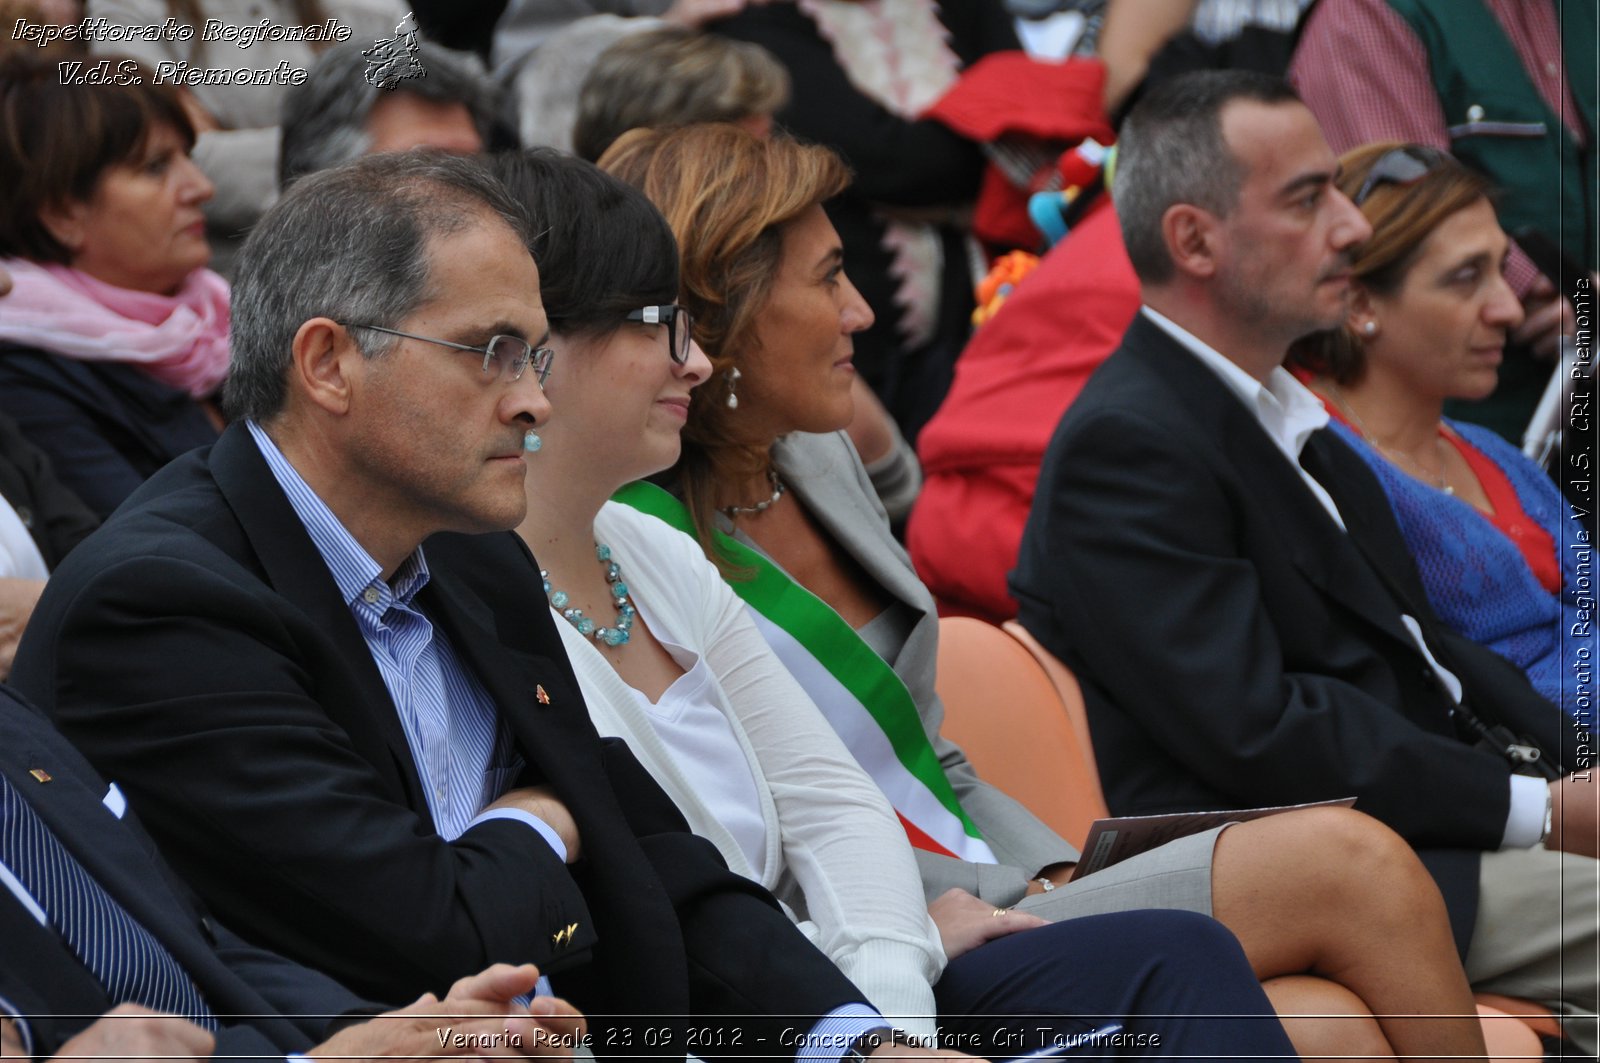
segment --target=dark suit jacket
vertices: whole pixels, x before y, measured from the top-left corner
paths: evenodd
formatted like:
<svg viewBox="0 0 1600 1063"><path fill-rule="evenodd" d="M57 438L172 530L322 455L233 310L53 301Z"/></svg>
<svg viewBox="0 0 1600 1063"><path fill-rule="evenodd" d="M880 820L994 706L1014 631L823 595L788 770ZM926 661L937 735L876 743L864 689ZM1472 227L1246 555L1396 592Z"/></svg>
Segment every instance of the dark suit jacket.
<svg viewBox="0 0 1600 1063"><path fill-rule="evenodd" d="M653 1027L669 1028L689 1014L817 1016L861 996L799 933L761 887L728 871L709 843L690 834L680 814L622 743L597 738L544 603L536 565L515 535L437 536L425 546L433 579L417 600L501 707L529 769L519 783L552 785L577 819L583 858L570 870L524 824L498 819L473 827L449 845L436 835L397 714L372 657L322 560L243 426L235 426L209 451L189 455L159 473L53 575L19 652L13 680L53 715L100 769L119 780L170 859L219 912L242 931L383 1000L407 1000L495 961L534 962L556 979L557 990L594 1015L597 1052L683 1053L682 1037L627 1044L604 1016L663 1016ZM742 1050L783 1028L775 1019L747 1020Z"/></svg>
<svg viewBox="0 0 1600 1063"><path fill-rule="evenodd" d="M63 557L98 525L98 518L56 476L48 459L41 451L26 440L10 417L0 416L0 495L11 505L37 545L47 566L53 569Z"/></svg>
<svg viewBox="0 0 1600 1063"><path fill-rule="evenodd" d="M95 880L159 941L190 975L215 1013L236 1016L218 1033L218 1055L275 1056L304 1051L322 1038L327 1017L366 1007L365 1003L326 977L244 943L205 914L197 899L174 878L129 810L121 823L103 802L108 786L43 716L0 685L0 770ZM5 888L0 890L0 995L26 1015L38 1056L52 1055L62 1043L115 1004L52 928L42 927ZM49 776L45 782L29 773L37 769Z"/></svg>
<svg viewBox="0 0 1600 1063"><path fill-rule="evenodd" d="M73 360L45 351L0 342L0 412L14 419L30 442L49 456L61 481L102 519L142 482L176 456L216 441L217 433L200 405L186 394L165 385L130 364Z"/></svg>
<svg viewBox="0 0 1600 1063"><path fill-rule="evenodd" d="M1343 534L1249 411L1210 369L1141 314L1060 423L1047 452L1012 586L1024 625L1071 668L1082 684L1107 801L1118 815L1259 806L1348 797L1419 847L1497 849L1509 810L1508 762L1458 733L1451 700L1400 621L1402 611L1416 618L1439 661L1462 680L1472 710L1534 737L1552 755L1561 748L1564 716L1502 658L1444 629L1430 609L1380 486L1359 458L1326 430L1313 434L1302 460L1334 498L1349 531ZM1476 897L1473 867L1457 867L1458 896Z"/></svg>

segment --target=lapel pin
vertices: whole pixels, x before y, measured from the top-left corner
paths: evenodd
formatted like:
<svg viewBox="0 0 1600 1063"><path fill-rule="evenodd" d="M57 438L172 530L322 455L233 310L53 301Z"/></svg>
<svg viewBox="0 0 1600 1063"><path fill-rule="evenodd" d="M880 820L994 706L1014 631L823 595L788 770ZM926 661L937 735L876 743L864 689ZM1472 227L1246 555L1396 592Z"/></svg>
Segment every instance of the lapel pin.
<svg viewBox="0 0 1600 1063"><path fill-rule="evenodd" d="M549 695L541 685L536 685L535 693L537 701L541 704L548 705L552 703Z"/></svg>
<svg viewBox="0 0 1600 1063"><path fill-rule="evenodd" d="M41 783L47 783L52 781L52 776L46 771L42 769L37 768L29 770L29 774Z"/></svg>

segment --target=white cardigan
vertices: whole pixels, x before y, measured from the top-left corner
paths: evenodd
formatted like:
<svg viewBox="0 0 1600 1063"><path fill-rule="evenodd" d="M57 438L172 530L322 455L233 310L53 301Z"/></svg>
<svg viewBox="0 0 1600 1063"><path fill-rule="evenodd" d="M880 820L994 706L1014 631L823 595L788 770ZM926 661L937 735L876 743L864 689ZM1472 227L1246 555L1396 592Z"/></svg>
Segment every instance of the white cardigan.
<svg viewBox="0 0 1600 1063"><path fill-rule="evenodd" d="M927 913L920 878L906 835L881 792L863 772L816 707L770 651L746 611L692 538L630 507L608 502L595 521L596 540L610 545L635 602L660 626L659 636L704 656L717 681L710 686L754 777L766 830L765 866L753 869L740 846L699 799L630 689L592 643L557 614L556 620L594 723L602 735L622 737L687 818L693 830L714 843L732 869L772 890L801 928L896 1026L930 1043L935 1032L933 986L946 964L937 929Z"/></svg>

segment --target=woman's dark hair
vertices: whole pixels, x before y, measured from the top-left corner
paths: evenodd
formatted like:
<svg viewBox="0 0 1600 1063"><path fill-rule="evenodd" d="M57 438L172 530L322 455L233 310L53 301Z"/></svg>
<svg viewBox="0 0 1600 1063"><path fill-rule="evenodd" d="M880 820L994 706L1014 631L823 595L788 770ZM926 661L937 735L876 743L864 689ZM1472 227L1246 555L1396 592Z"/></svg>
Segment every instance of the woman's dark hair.
<svg viewBox="0 0 1600 1063"><path fill-rule="evenodd" d="M539 269L541 298L553 330L570 335L606 335L621 327L625 314L644 305L677 301L679 284L678 246L664 217L643 193L589 163L547 147L494 155L489 166L531 216L534 237L529 248Z"/></svg>
<svg viewBox="0 0 1600 1063"><path fill-rule="evenodd" d="M1468 168L1444 152L1423 146L1398 142L1377 142L1353 149L1340 156L1341 172L1335 184L1352 200L1367 191L1359 207L1373 229L1373 235L1353 252L1352 271L1355 282L1373 294L1392 295L1399 289L1429 235L1448 217L1485 199L1493 200L1494 187L1488 178ZM1361 337L1345 323L1337 328L1303 337L1290 347L1288 363L1332 378L1337 384L1350 385L1359 381L1366 367ZM1425 173L1410 181L1368 180L1377 164L1392 153L1403 153L1427 168Z"/></svg>
<svg viewBox="0 0 1600 1063"><path fill-rule="evenodd" d="M0 255L68 265L73 255L45 227L40 213L48 208L91 199L101 177L108 168L138 159L153 128L166 125L177 131L188 149L196 136L174 87L155 84L151 70L131 65L133 61L109 57L112 72L133 71L126 84L63 84L56 64L40 62L36 57L12 54L0 62L0 212Z"/></svg>

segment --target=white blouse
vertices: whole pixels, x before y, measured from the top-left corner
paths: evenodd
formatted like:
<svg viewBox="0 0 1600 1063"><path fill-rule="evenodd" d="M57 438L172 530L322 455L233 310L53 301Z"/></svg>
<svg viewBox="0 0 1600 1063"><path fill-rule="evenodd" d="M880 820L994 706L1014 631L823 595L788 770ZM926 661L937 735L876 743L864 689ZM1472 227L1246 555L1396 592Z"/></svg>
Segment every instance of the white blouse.
<svg viewBox="0 0 1600 1063"><path fill-rule="evenodd" d="M734 747L719 735L663 738L665 730L681 728L625 683L591 641L552 611L594 722L601 735L622 737L683 813L694 831L714 843L731 868L771 889L802 930L894 1024L915 1037L931 1039L935 1032L933 986L946 960L925 900L911 847L890 806L804 692L773 655L739 599L689 536L629 507L608 503L595 520L596 539L611 546L636 605L658 639L695 658L679 657L698 701L718 711ZM747 777L755 791L762 830L759 846L749 828L718 813ZM692 665L703 662L710 675L705 685L692 678ZM746 770L736 771L729 757L736 746Z"/></svg>
<svg viewBox="0 0 1600 1063"><path fill-rule="evenodd" d="M706 658L679 644L668 624L639 602L638 609L654 635L684 671L654 704L642 691L630 688L658 738L686 777L696 780L697 796L738 845L751 867L761 866L765 858L766 826L761 813L761 799L750 765L729 720L720 707L722 700Z"/></svg>

